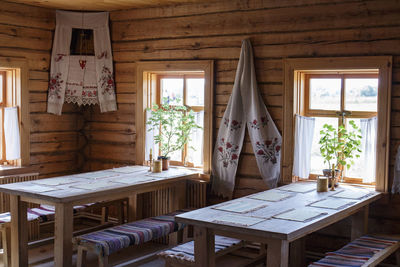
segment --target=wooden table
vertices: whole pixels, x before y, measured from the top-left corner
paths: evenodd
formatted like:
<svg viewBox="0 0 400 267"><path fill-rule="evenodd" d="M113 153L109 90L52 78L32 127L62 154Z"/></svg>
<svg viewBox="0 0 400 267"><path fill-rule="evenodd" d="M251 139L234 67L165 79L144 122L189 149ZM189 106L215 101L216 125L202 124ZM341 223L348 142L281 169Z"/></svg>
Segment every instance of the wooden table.
<svg viewBox="0 0 400 267"><path fill-rule="evenodd" d="M28 266L27 231L27 202L51 205L55 206L55 225L54 258L55 266L72 266L73 210L73 206L83 204L125 198L129 198L129 219L134 221L136 214L137 193L149 192L168 187L177 187L176 191L182 194L176 194L174 201L174 207L178 208L185 203L186 183L187 178L200 178L200 171L181 168L171 168L161 173L148 173L148 167L142 166L129 166L114 169L66 176L4 185L0 185L0 191L11 194L11 238L12 266Z"/></svg>
<svg viewBox="0 0 400 267"><path fill-rule="evenodd" d="M341 220L352 215L352 239L360 236L367 231L368 209L370 203L380 198L382 194L371 189L341 185L334 191L320 193L316 192L316 182L299 182L271 190L204 208L176 216L177 221L195 226L195 255L196 265L204 267L215 266L214 239L215 234L237 238L250 241L259 242L267 245L267 267L289 266L289 243L296 244L302 237Z"/></svg>

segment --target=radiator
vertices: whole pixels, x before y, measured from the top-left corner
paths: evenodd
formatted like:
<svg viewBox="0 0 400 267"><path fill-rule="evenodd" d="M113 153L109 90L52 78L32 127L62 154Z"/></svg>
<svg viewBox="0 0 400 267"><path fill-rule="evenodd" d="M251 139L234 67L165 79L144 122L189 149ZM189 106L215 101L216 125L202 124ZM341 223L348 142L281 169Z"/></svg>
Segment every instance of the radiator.
<svg viewBox="0 0 400 267"><path fill-rule="evenodd" d="M187 191L187 202L186 204L187 208L191 208L196 209L205 207L207 202L206 199L207 193L206 193L208 181L198 180L188 180L186 189Z"/></svg>
<svg viewBox="0 0 400 267"><path fill-rule="evenodd" d="M29 173L25 174L22 174L5 176L1 176L0 179L0 184L6 184L20 182L35 180L37 180L39 176L39 173ZM29 233L28 239L31 241L32 240L37 240L39 237L39 225L38 220L35 220L28 223L29 229L28 233ZM9 212L10 210L10 198L9 194L3 193L0 192L0 213ZM29 203L29 207L31 208L38 205Z"/></svg>

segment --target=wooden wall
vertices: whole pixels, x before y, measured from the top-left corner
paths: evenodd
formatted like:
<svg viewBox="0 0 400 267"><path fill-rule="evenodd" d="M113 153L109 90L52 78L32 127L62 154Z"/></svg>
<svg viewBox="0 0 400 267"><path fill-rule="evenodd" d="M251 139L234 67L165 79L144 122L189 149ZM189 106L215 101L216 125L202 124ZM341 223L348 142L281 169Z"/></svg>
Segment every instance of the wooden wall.
<svg viewBox="0 0 400 267"><path fill-rule="evenodd" d="M53 10L0 1L0 56L9 57L25 57L28 63L29 75L28 87L22 90L29 90L30 114L31 131L30 138L31 153L30 158L32 166L38 170L42 177L54 176L77 171L82 163L79 156L79 144L84 143L79 132L83 125L83 115L79 109L71 105L64 105L63 116L57 116L46 113L47 87L53 34L55 25L55 11Z"/></svg>
<svg viewBox="0 0 400 267"><path fill-rule="evenodd" d="M111 159L117 163L130 163L134 159L135 125L134 121L136 88L135 63L139 61L154 60L182 60L205 59L215 60L215 87L214 124L218 126L226 106L232 87L242 39L250 36L254 49L257 77L264 100L278 128L282 132L283 78L282 59L292 57L324 57L347 56L394 55L392 103L391 153L392 165L396 146L400 144L400 49L400 2L396 0L374 0L370 1L350 0L263 0L234 0L203 4L190 4L171 7L119 11L111 13L112 46L115 65L119 111L113 114L100 115L93 114L88 125L93 136L88 162L97 168L101 168L105 160ZM235 195L240 196L265 188L258 171L251 147L247 139L240 160ZM99 146L105 147L110 153L103 153Z"/></svg>

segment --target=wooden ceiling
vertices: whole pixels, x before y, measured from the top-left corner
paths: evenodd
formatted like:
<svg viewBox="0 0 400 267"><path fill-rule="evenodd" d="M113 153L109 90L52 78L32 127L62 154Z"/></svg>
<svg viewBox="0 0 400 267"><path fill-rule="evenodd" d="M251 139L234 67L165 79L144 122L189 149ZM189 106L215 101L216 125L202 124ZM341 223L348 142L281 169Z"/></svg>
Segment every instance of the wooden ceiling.
<svg viewBox="0 0 400 267"><path fill-rule="evenodd" d="M187 3L202 2L210 2L214 0L100 0L102 1L96 0L9 0L9 2L22 3L37 6L55 9L71 10L86 11L107 11L127 9L135 8L139 8L170 5Z"/></svg>

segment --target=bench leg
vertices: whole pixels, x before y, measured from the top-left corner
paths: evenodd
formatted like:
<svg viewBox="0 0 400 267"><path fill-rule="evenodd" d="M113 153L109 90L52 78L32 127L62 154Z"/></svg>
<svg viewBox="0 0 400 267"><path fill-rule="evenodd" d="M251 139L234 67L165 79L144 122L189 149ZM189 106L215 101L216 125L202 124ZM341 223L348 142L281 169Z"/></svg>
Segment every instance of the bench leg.
<svg viewBox="0 0 400 267"><path fill-rule="evenodd" d="M108 255L103 256L99 255L98 257L98 261L99 267L108 267Z"/></svg>
<svg viewBox="0 0 400 267"><path fill-rule="evenodd" d="M109 216L109 207L102 207L101 223L102 224L106 224L104 223L108 222Z"/></svg>
<svg viewBox="0 0 400 267"><path fill-rule="evenodd" d="M12 266L11 265L11 240L10 233L11 235L10 227L6 226L3 226L1 230L2 239L3 253L3 259L4 267Z"/></svg>
<svg viewBox="0 0 400 267"><path fill-rule="evenodd" d="M171 233L169 236L168 243L171 247L171 245L175 246L178 245L178 232L173 232L175 233Z"/></svg>
<svg viewBox="0 0 400 267"><path fill-rule="evenodd" d="M78 246L77 261L77 267L82 267L86 266L86 258L87 250L81 246Z"/></svg>

